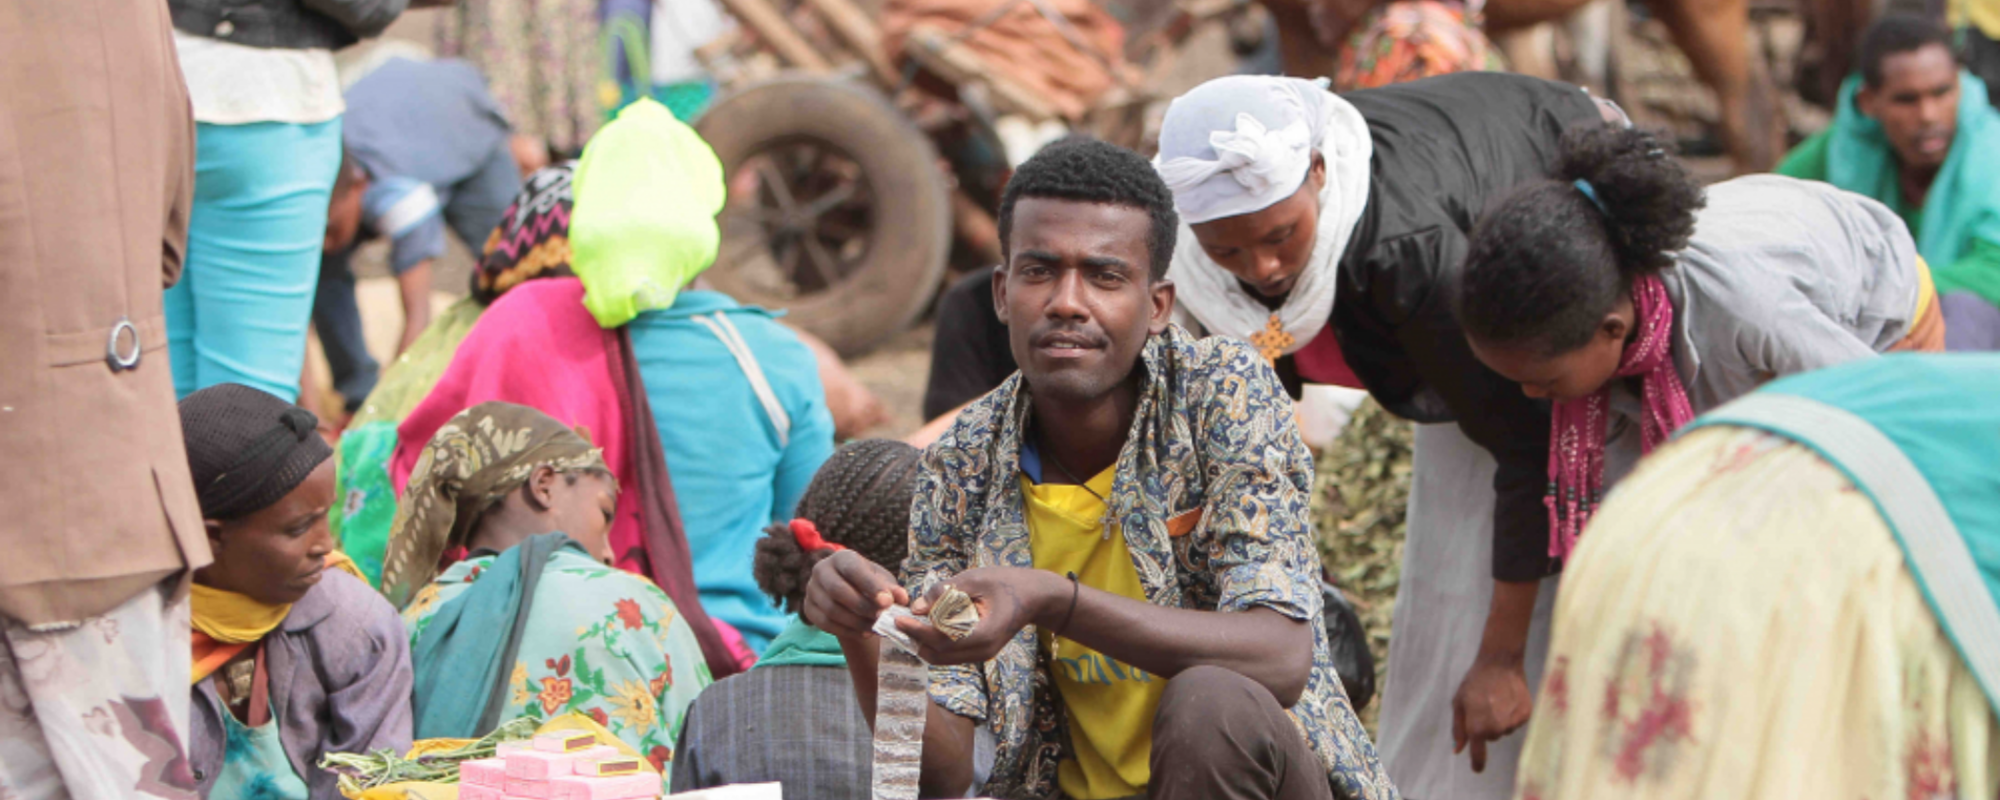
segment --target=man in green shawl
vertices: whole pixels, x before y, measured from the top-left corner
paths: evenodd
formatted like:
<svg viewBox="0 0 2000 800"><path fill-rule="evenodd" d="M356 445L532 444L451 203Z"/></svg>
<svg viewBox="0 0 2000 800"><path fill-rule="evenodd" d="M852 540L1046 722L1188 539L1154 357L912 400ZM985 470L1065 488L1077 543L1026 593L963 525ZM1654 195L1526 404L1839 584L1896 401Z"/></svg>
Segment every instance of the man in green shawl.
<svg viewBox="0 0 2000 800"><path fill-rule="evenodd" d="M1893 14L1877 22L1863 38L1859 74L1844 83L1832 125L1791 152L1777 170L1780 174L1823 181L1879 200L1897 212L1908 224L1934 276L1946 323L1948 350L2000 350L2000 180L2000 113L1989 102L1986 84L1961 69L1953 52L1949 30L1931 19Z"/></svg>

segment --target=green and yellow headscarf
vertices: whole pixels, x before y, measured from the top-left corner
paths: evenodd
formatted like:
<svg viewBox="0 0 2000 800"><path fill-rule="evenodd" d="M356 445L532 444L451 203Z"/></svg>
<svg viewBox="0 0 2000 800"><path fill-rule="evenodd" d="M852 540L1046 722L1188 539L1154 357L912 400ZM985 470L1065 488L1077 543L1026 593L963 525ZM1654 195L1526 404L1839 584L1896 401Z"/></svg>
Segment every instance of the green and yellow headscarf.
<svg viewBox="0 0 2000 800"><path fill-rule="evenodd" d="M385 595L400 610L436 576L440 559L449 547L464 544L480 513L524 484L540 467L547 466L559 473L599 470L609 473L601 451L582 435L534 408L505 402L485 402L459 413L440 428L422 452L411 476L393 525L384 562L382 586Z"/></svg>

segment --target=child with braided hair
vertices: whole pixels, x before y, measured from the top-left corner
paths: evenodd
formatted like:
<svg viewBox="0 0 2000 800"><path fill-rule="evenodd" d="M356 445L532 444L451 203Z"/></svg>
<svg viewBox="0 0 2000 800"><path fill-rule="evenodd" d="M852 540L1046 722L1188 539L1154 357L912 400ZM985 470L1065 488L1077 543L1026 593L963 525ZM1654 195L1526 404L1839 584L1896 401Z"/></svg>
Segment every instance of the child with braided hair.
<svg viewBox="0 0 2000 800"><path fill-rule="evenodd" d="M832 800L870 796L871 733L856 701L838 640L795 617L769 646L753 670L715 683L697 699L686 719L677 748L671 789L678 792L731 784L781 782L786 795ZM896 570L907 553L909 520L920 451L897 440L867 439L844 444L819 468L797 506L797 520L769 527L757 544L752 574L760 588L789 613L800 610L813 567L838 550L851 550L874 563Z"/></svg>

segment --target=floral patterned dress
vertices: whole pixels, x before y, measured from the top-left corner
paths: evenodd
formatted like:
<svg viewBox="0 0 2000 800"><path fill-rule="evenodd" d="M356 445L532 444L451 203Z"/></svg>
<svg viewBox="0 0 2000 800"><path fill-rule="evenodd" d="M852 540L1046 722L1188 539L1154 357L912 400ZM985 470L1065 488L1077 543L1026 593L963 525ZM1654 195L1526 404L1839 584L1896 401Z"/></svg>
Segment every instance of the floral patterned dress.
<svg viewBox="0 0 2000 800"><path fill-rule="evenodd" d="M1847 474L1809 447L1758 429L1719 424L1693 430L1647 457L1593 518L1566 571L1555 609L1553 641L1520 762L1516 797L1526 800L1569 798L1632 800L1993 797L2000 788L2000 721L1931 609L1887 521Z"/></svg>
<svg viewBox="0 0 2000 800"><path fill-rule="evenodd" d="M1333 88L1339 92L1378 87L1456 72L1506 69L1498 50L1483 33L1480 15L1485 0L1395 0L1371 10L1355 27L1341 52L1339 66L1333 78Z"/></svg>
<svg viewBox="0 0 2000 800"><path fill-rule="evenodd" d="M562 152L578 152L602 121L606 79L604 54L599 39L598 3L593 0L460 0L445 11L437 26L436 44L439 56L466 59L488 78L490 92L502 107L517 133L543 139Z"/></svg>
<svg viewBox="0 0 2000 800"><path fill-rule="evenodd" d="M556 552L541 576L509 681L510 700L500 719L508 720L523 716L544 720L573 710L590 716L649 759L668 777L674 748L688 707L712 679L694 634L665 593L645 579L606 566L570 549ZM488 555L457 562L417 595L403 615L413 642L419 638L439 606L465 591L497 557Z"/></svg>

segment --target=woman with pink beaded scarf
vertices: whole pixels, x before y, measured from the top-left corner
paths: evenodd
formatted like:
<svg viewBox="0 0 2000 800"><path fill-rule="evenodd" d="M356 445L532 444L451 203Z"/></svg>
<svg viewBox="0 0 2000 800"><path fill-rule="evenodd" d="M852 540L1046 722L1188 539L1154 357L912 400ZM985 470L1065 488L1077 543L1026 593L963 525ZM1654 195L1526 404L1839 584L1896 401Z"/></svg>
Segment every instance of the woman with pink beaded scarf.
<svg viewBox="0 0 2000 800"><path fill-rule="evenodd" d="M1649 133L1608 128L1571 131L1561 142L1553 178L1517 187L1478 220L1453 301L1470 346L1479 361L1551 406L1548 556L1559 561L1569 554L1610 486L1688 421L1773 379L1899 349L1942 350L1943 327L1929 275L1902 220L1878 202L1822 184L1761 174L1701 188ZM1523 664L1538 583L1502 584L1496 592L1479 652L1453 702L1455 742L1478 748L1526 723L1531 705Z"/></svg>

